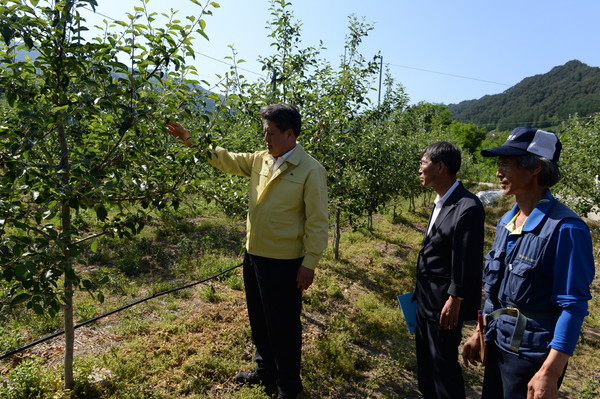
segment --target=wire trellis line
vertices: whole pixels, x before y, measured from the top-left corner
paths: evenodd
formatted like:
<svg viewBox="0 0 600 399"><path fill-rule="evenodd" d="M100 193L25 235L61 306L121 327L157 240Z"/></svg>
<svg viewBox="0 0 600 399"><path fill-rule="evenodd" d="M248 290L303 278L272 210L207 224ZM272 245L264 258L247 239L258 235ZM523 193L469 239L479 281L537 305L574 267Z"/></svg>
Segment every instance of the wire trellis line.
<svg viewBox="0 0 600 399"><path fill-rule="evenodd" d="M243 263L229 268L219 273L199 281L164 291L152 295L133 302L113 310L80 323L74 326L74 330L108 316L122 311L128 308L155 298L197 285L219 277L243 265ZM0 361L39 344L57 337L64 334L64 330L61 330L16 349L15 349L0 356Z"/></svg>

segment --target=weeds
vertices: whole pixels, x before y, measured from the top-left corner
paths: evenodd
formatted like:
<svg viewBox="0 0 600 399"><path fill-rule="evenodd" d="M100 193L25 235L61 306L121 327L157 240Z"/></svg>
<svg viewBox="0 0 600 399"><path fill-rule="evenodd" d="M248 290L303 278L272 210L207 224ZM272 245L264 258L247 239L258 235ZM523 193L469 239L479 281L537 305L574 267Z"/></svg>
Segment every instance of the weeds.
<svg viewBox="0 0 600 399"><path fill-rule="evenodd" d="M221 298L220 294L217 292L212 284L208 284L210 285L201 288L201 297L207 301L211 303L220 302Z"/></svg>
<svg viewBox="0 0 600 399"><path fill-rule="evenodd" d="M252 368L254 351L246 313L241 270L237 269L209 282L162 296L123 311L98 328L107 342L107 347L83 348L76 358L76 384L73 393L62 393L59 351L55 358L22 361L18 366L2 363L6 373L0 377L0 397L12 398L169 399L173 398L198 399L212 398L265 399L270 397L262 387L240 387L231 381L236 372ZM416 393L414 337L408 333L395 296L413 289L417 255L429 212L405 213L393 220L392 215L374 215L374 231L363 228L349 229L342 234L341 259L337 262L328 248L319 264L313 286L303 294L304 323L303 374L306 397L327 399L357 397L380 399L412 396ZM84 293L76 293L75 313L78 320L88 319L101 312L114 309L131 301L212 276L241 262L243 239L243 222L215 216L214 210L203 212L212 218L200 218L193 208L184 211L186 218L170 214L158 215L154 224L148 226L143 238L128 241L104 237L98 252L84 254L88 276L94 282L107 281L101 286L107 300L100 305ZM59 317L52 319L41 318L23 307L6 307L2 308L3 323L0 329L0 351L4 352L46 332L62 328ZM583 399L590 399L599 395L598 377L589 370L598 370L598 341L585 337L571 360L562 392L574 392ZM599 285L596 281L586 328L599 328ZM492 209L487 213L486 242L490 242L494 232L493 226L503 209ZM471 368L464 373L467 385L479 386L481 382L481 369Z"/></svg>
<svg viewBox="0 0 600 399"><path fill-rule="evenodd" d="M37 398L42 399L47 397L50 387L44 376L45 375L39 362L30 358L19 363L16 367L9 371L6 379L0 383L0 397L8 399L33 399Z"/></svg>
<svg viewBox="0 0 600 399"><path fill-rule="evenodd" d="M97 308L95 302L87 301L80 301L75 304L75 315L76 319L80 322L88 320L94 317L97 312Z"/></svg>
<svg viewBox="0 0 600 399"><path fill-rule="evenodd" d="M18 330L18 327L9 329L0 327L0 354L6 353L19 347L22 343L22 337Z"/></svg>

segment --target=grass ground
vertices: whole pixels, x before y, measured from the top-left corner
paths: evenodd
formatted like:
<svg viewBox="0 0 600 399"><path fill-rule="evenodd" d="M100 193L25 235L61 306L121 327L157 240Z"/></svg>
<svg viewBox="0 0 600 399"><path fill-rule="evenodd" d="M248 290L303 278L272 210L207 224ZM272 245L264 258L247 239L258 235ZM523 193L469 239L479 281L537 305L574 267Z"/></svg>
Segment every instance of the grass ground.
<svg viewBox="0 0 600 399"><path fill-rule="evenodd" d="M261 389L235 385L232 377L237 371L253 367L253 351L246 314L240 268L215 280L153 299L76 330L76 389L70 393L63 392L61 385L63 344L60 338L49 341L0 364L0 394L10 398L228 398L262 399L270 397ZM304 314L303 380L306 398L399 398L416 395L414 337L407 332L395 296L413 289L415 264L427 217L427 209L413 213L405 212L393 220L389 214L376 215L371 233L362 226L347 227L342 236L340 260L333 259L331 248L327 250L317 272L315 283L304 295ZM81 321L156 293L202 279L241 262L244 222L225 217L209 207L184 211L175 215L163 215L135 241L106 241L99 252L90 254L80 271L98 279L109 277L103 290L106 300L101 305L82 292L76 296L76 317ZM562 398L595 399L600 393L600 282L597 278L593 286L594 298L576 354L570 363L561 393ZM3 307L1 311L0 352L31 341L60 327L60 319L46 319L31 315L26 309ZM478 397L482 368L469 368L465 372L470 398ZM485 246L490 245L496 219L506 208L488 209ZM600 226L592 223L595 234L595 252L599 251Z"/></svg>

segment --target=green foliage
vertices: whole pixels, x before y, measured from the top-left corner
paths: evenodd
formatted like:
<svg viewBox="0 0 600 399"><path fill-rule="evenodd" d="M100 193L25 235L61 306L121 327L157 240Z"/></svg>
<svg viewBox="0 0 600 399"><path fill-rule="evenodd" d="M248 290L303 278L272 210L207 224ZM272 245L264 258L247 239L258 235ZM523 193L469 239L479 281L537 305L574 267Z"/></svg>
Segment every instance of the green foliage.
<svg viewBox="0 0 600 399"><path fill-rule="evenodd" d="M376 214L373 232L363 228L344 233L341 243L343 258L336 262L328 250L318 268L314 285L304 293L303 322L304 329L302 375L307 397L370 397L395 398L416 394L414 336L407 333L395 296L414 288L414 268L428 214L428 207L412 212L404 212L402 224L390 224L390 214ZM181 291L188 294L162 296L124 311L83 331L86 344L75 364L75 385L70 397L101 398L203 398L229 397L265 399L271 397L261 388L240 387L230 382L235 372L253 367L251 335L246 316L243 292L229 289L229 278L210 283L220 300L211 303L205 295L207 284ZM111 278L106 287L106 303L97 306L107 310L131 301L132 290L138 298L176 285L178 280L149 282L149 275L126 278L117 269L102 267L94 273ZM583 392L591 399L597 389L595 375L598 343L585 335L569 365L570 374L560 391L569 398ZM228 217L216 217L214 208L206 208L198 200L198 208L204 211L184 222L171 223L173 236L179 227L189 243L176 251L188 250L199 232L221 232L222 243L210 243L216 247L229 245L226 230L239 231L244 223ZM40 365L39 372L46 388L46 397L66 398L52 363ZM145 233L153 239L151 246L174 247L158 219ZM489 209L486 232L486 245L491 245L495 222L511 204L504 204L500 207ZM11 314L8 331L19 331L28 338L30 326L42 324L42 320L25 320L15 328ZM198 264L213 263L226 255L209 252L194 252ZM466 378L476 388L481 382L481 368L470 368ZM591 317L586 318L587 325L595 328L599 302L593 299L590 304ZM230 265L239 260L238 253L229 252L227 256ZM86 293L80 292L76 303L90 302ZM109 245L113 247L123 245L123 241L114 240ZM408 209L408 199L398 205ZM596 283L593 293L595 299L598 288ZM171 261L180 258L176 252ZM123 283L123 289L112 288Z"/></svg>
<svg viewBox="0 0 600 399"><path fill-rule="evenodd" d="M0 186L0 265L3 278L10 283L9 289L12 306L24 303L38 314L56 315L63 304L66 334L65 387L72 388L73 316L72 298L76 287L94 293L98 285L77 273L75 266L89 242L93 251L97 249L96 238L107 235L129 238L140 233L148 221L150 209L178 208L186 169L197 161L202 154L181 158L164 131L165 116L195 110L199 99L190 76L196 72L184 60L194 54L192 42L194 33L206 37L204 19L190 17L184 23L177 18L175 10L163 15L163 26L157 26L159 16L143 7L135 7L127 21L116 21L90 41L81 41L81 32L89 29L79 11L83 7L95 8L96 0L60 1L7 0L0 5L0 30L4 39L0 51L0 91L3 95L0 125L0 152L2 156ZM200 8L200 16L208 14L217 3L203 5L194 1ZM123 266L129 274L139 272L134 263L125 262ZM95 213L95 220L78 217L81 211ZM24 50L33 56L21 60L15 56ZM204 135L198 142L209 142L210 138Z"/></svg>
<svg viewBox="0 0 600 399"><path fill-rule="evenodd" d="M39 362L34 360L24 360L8 373L6 380L0 382L0 397L8 399L42 399L47 397L50 391L47 383L44 379L44 375L41 371L41 366Z"/></svg>
<svg viewBox="0 0 600 399"><path fill-rule="evenodd" d="M450 133L457 141L459 145L462 149L466 150L469 155L474 156L481 148L481 144L487 135L487 131L482 128L477 129L474 123L463 123L452 121L449 127Z"/></svg>
<svg viewBox="0 0 600 399"><path fill-rule="evenodd" d="M94 302L90 301L80 301L75 304L75 316L79 322L87 321L97 315L98 310Z"/></svg>
<svg viewBox="0 0 600 399"><path fill-rule="evenodd" d="M78 35L86 26L78 11L80 7L95 5L94 1L44 2L35 7L28 6L26 1L8 1L2 6L0 23L4 33L0 87L5 97L0 144L3 155L0 206L3 231L0 255L4 279L14 282L11 293L13 305L24 301L37 312L58 312L59 304L70 297L70 284L63 291L59 286L60 278L90 291L96 288L92 282L78 276L71 265L81 253L81 243L102 235L134 236L142 230L148 219L148 209L179 205L178 188L183 181L179 169L195 162L188 158L175 161L177 150L170 147L170 140L162 133L165 113L189 110L190 87L186 78L194 69L185 66L185 57L194 54L191 45L192 33L203 33L203 24L197 19L182 27L174 14L167 17L164 29L155 29L156 17L142 8L129 18L135 25L121 21L107 27L102 37L82 43ZM96 219L90 222L73 217L81 211L90 209L95 212ZM20 50L35 52L36 58L17 61L12 57ZM123 55L131 59L130 66L120 62ZM115 26L122 28L122 32L114 31ZM129 207L137 202L141 207Z"/></svg>
<svg viewBox="0 0 600 399"><path fill-rule="evenodd" d="M351 333L352 329L343 327L350 327L347 320L345 321L341 315L336 319L331 327L333 331L317 340L315 348L315 352L310 354L305 361L309 367L318 365L320 370L319 374L323 380L327 381L346 380L354 380L359 376L360 370L360 360L358 354L350 349L350 344L352 341Z"/></svg>
<svg viewBox="0 0 600 399"><path fill-rule="evenodd" d="M19 347L21 345L23 337L19 333L16 329L11 329L0 327L0 353L4 354Z"/></svg>
<svg viewBox="0 0 600 399"><path fill-rule="evenodd" d="M600 381L597 379L592 379L584 389L584 390L580 392L580 399L590 399L597 398L600 393Z"/></svg>
<svg viewBox="0 0 600 399"><path fill-rule="evenodd" d="M560 162L562 177L556 188L557 192L566 203L570 205L584 217L593 209L600 210L600 148L598 144L600 140L600 113L594 115L592 119L586 120L575 117L561 126L560 138L563 145Z"/></svg>
<svg viewBox="0 0 600 399"><path fill-rule="evenodd" d="M373 293L369 293L358 297L356 301L356 307L359 312L357 318L356 323L360 325L364 333L362 336L367 342L381 342L388 339L399 340L406 336L396 327L404 322L400 317L400 313L394 301L389 302L395 307L391 308L384 303L381 298Z"/></svg>
<svg viewBox="0 0 600 399"><path fill-rule="evenodd" d="M215 303L220 301L221 299L220 294L218 293L213 285L209 284L201 289L201 297L208 301L208 302Z"/></svg>

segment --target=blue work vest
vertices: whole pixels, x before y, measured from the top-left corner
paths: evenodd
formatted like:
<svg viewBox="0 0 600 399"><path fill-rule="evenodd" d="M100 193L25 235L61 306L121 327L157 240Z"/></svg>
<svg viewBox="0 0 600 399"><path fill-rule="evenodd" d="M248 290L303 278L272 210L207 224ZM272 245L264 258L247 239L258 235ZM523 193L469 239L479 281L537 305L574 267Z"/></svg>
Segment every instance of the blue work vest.
<svg viewBox="0 0 600 399"><path fill-rule="evenodd" d="M550 244L558 226L566 219L580 219L578 215L557 200L547 191L526 221L522 234L518 236L508 252L506 248L510 233L506 226L518 211L517 205L499 220L496 230L496 237L491 250L486 256L484 272L484 287L486 295L484 313L488 314L495 310L508 307L517 308L527 317L527 325L519 349L519 356L535 361L543 362L549 351L548 346L552 340L557 319L561 311L552 299L553 287L553 275L556 247ZM495 341L499 348L508 351L517 318L507 314L489 322L486 331L486 341Z"/></svg>

